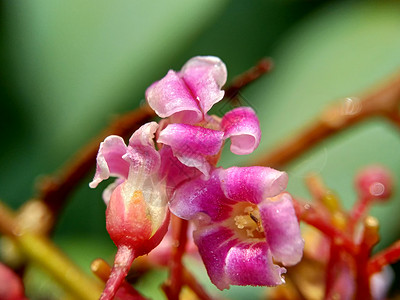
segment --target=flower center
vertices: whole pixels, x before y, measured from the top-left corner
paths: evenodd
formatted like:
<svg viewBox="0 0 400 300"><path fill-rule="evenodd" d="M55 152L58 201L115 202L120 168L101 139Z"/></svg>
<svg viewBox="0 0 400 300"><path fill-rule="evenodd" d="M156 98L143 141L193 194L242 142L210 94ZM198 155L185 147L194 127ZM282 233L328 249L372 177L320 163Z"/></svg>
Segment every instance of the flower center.
<svg viewBox="0 0 400 300"><path fill-rule="evenodd" d="M258 238L262 239L265 238L264 230L262 226L260 214L259 210L257 206L249 205L246 206L240 205L240 207L235 207L234 212L234 218L233 218L236 231L238 232L241 237L246 238Z"/></svg>

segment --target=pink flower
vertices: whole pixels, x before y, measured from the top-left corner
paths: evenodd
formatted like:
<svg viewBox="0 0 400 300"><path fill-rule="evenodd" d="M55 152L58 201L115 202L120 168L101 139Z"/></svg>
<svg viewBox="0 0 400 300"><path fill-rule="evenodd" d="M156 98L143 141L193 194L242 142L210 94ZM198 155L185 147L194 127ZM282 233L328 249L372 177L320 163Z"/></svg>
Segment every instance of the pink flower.
<svg viewBox="0 0 400 300"><path fill-rule="evenodd" d="M152 84L146 91L146 98L149 104L161 118L169 118L166 126L160 133L157 141L171 148L173 154L184 166L196 168L208 178L211 169L215 165L224 141L227 137L231 139L231 152L241 155L251 153L259 145L261 134L258 118L253 110L248 107L240 107L229 112L221 119L206 114L215 103L219 102L225 96L221 88L226 83L227 73L225 65L219 58L210 56L202 57L198 56L191 59L185 64L180 72L170 70L164 78Z"/></svg>
<svg viewBox="0 0 400 300"><path fill-rule="evenodd" d="M138 256L148 253L160 243L168 228L168 214L166 190L165 184L161 179L159 175L160 161L160 155L154 147L154 134L158 127L158 123L152 122L141 126L131 137L127 147L120 136L109 136L101 143L97 158L97 168L93 181L89 184L92 188L96 187L101 181L106 179L110 176L115 176L119 178L105 190L103 197L107 205L106 216L106 228L111 238L118 248L112 272L101 299L111 299L114 295L127 273L134 259Z"/></svg>
<svg viewBox="0 0 400 300"><path fill-rule="evenodd" d="M233 167L225 170L220 168L212 171L208 180L198 178L187 182L178 187L170 204L171 211L179 217L195 221L197 228L194 232L194 239L212 282L221 290L227 288L231 285L253 285L272 286L284 283L282 275L287 270L274 262L279 262L286 266L290 266L299 262L302 256L304 244L290 195L284 192L288 179L287 174L265 167Z"/></svg>

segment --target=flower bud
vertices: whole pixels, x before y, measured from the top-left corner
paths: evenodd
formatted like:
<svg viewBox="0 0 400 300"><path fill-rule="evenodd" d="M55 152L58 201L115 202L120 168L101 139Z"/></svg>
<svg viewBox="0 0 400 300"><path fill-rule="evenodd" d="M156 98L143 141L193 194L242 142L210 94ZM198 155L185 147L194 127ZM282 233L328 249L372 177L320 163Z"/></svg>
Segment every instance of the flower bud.
<svg viewBox="0 0 400 300"><path fill-rule="evenodd" d="M389 170L381 166L370 166L360 171L356 177L356 187L360 195L364 196L368 196L372 199L386 200L391 197L393 186L393 177Z"/></svg>

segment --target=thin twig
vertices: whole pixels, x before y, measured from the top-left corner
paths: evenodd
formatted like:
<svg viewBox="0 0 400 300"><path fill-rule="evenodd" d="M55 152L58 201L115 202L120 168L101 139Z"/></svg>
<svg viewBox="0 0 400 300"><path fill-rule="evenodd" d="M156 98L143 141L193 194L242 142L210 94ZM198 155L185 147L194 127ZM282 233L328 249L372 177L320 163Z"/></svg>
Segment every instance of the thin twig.
<svg viewBox="0 0 400 300"><path fill-rule="evenodd" d="M236 77L231 81L229 86L225 90L225 98L233 99L239 92L242 89L251 83L255 81L263 75L271 71L273 67L273 61L269 58L263 58L253 67L241 74Z"/></svg>
<svg viewBox="0 0 400 300"><path fill-rule="evenodd" d="M173 241L172 246L172 255L170 265L170 272L169 277L163 285L163 289L169 300L178 300L183 284L183 271L182 258L185 252L187 241L187 237L188 221L179 218L172 214L171 222L172 226Z"/></svg>
<svg viewBox="0 0 400 300"><path fill-rule="evenodd" d="M381 271L383 267L387 265L392 264L400 260L400 239L393 244L387 248L379 252L370 258L368 265L368 272L370 276L376 273Z"/></svg>
<svg viewBox="0 0 400 300"><path fill-rule="evenodd" d="M331 223L323 219L319 212L309 203L302 203L297 200L293 199L293 203L299 220L300 220L314 227L331 239L335 239L336 242L341 244L346 251L352 255L356 255L358 251L358 247L356 247L351 239L340 230L336 229Z"/></svg>

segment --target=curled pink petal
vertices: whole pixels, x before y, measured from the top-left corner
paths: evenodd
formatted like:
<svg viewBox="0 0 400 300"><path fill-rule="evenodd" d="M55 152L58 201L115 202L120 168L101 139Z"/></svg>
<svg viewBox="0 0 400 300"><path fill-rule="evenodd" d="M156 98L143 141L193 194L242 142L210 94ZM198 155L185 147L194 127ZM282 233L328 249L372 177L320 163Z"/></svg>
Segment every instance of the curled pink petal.
<svg viewBox="0 0 400 300"><path fill-rule="evenodd" d="M170 203L170 211L182 219L193 219L199 213L205 213L210 217L212 221L216 222L224 220L228 218L232 208L226 204L231 204L233 202L226 198L221 189L217 172L213 172L209 180L204 180L200 177L185 183L178 187Z"/></svg>
<svg viewBox="0 0 400 300"><path fill-rule="evenodd" d="M271 168L254 166L255 167L232 167L221 171L220 174L221 186L227 198L231 199L238 202L246 201L258 204L266 198L276 196L286 188L288 180L288 177L286 173L275 170Z"/></svg>
<svg viewBox="0 0 400 300"><path fill-rule="evenodd" d="M193 95L197 100L204 114L208 112L212 106L223 98L225 92L220 89L225 84L227 77L227 72L225 64L217 57L209 56L198 56L189 60L183 67L180 73L184 81Z"/></svg>
<svg viewBox="0 0 400 300"><path fill-rule="evenodd" d="M291 196L287 193L283 193L272 199L270 198L263 201L258 205L262 222L270 250L275 260L280 262L287 267L298 263L302 259L304 244L304 240L302 239L299 225L293 206Z"/></svg>
<svg viewBox="0 0 400 300"><path fill-rule="evenodd" d="M239 107L229 112L222 118L221 127L225 134L225 139L230 137L231 141L231 145L230 150L235 154L241 155L248 154L252 153L258 146L260 142L261 136L261 131L259 121L254 110L248 107Z"/></svg>
<svg viewBox="0 0 400 300"><path fill-rule="evenodd" d="M114 176L126 178L129 172L129 163L121 157L126 154L127 148L123 139L118 136L113 135L106 138L100 145L97 157L97 164L96 171L93 181L88 185L92 188L94 188L102 181L109 178L110 176Z"/></svg>
<svg viewBox="0 0 400 300"><path fill-rule="evenodd" d="M175 115L175 120L185 123L196 123L202 120L203 114L196 99L188 88L184 81L180 78L179 73L170 70L164 78L152 84L146 91L146 99L150 106L160 117L164 118Z"/></svg>
<svg viewBox="0 0 400 300"><path fill-rule="evenodd" d="M206 128L184 124L170 124L159 134L158 142L170 146L174 154L179 160L180 162L189 167L194 167L198 169L207 176L209 175L210 166L207 160L206 156L210 156L218 154L223 144L223 132Z"/></svg>
<svg viewBox="0 0 400 300"><path fill-rule="evenodd" d="M275 286L285 282L282 276L283 273L286 273L286 269L274 264L273 262L271 253L268 248L268 244L265 242L261 242L257 243L241 243L232 247L227 254L225 260L226 264L225 269L226 273L229 278L231 284L238 285L269 286Z"/></svg>

